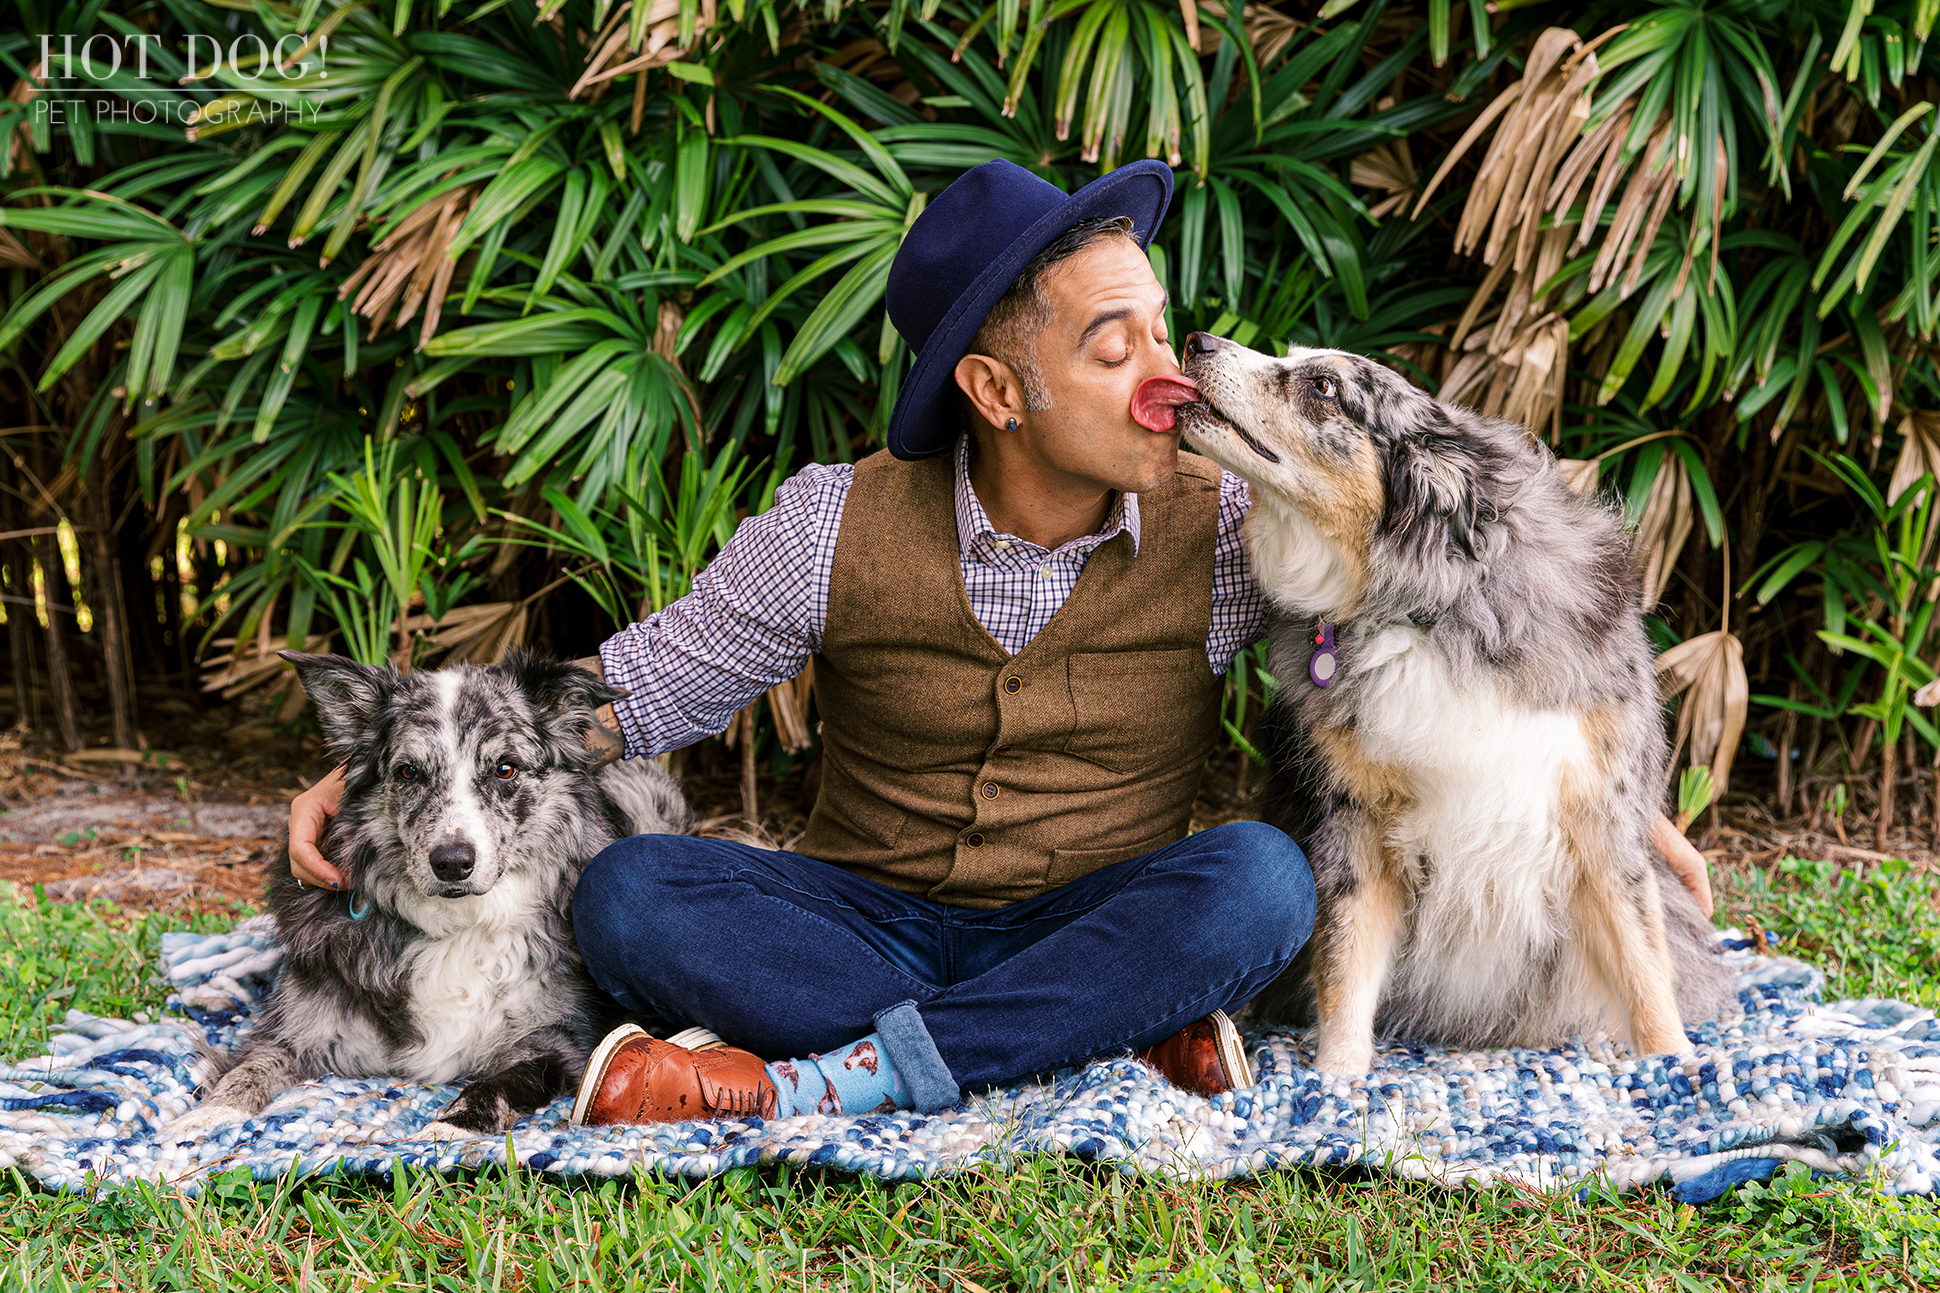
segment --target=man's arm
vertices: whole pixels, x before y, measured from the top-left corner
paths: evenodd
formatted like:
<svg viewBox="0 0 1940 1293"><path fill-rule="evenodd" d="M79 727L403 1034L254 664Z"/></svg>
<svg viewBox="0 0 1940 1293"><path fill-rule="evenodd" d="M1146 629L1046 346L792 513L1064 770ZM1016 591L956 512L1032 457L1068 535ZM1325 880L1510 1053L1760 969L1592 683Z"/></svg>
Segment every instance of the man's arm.
<svg viewBox="0 0 1940 1293"><path fill-rule="evenodd" d="M1705 858L1688 839L1667 817L1659 813L1653 825L1653 842L1677 876L1691 892L1702 912L1708 916L1713 913L1714 905L1708 877L1708 866Z"/></svg>

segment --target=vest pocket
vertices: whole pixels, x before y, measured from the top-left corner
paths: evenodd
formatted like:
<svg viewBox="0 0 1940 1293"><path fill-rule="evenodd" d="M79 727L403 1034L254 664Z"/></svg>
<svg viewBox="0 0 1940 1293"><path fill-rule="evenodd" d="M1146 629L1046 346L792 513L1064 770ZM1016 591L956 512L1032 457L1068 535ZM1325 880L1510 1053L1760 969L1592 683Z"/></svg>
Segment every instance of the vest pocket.
<svg viewBox="0 0 1940 1293"><path fill-rule="evenodd" d="M865 788L859 780L831 756L832 751L824 745L824 782L816 805L817 811L829 824L860 838L873 841L885 848L894 849L897 845L908 814L891 806Z"/></svg>
<svg viewBox="0 0 1940 1293"><path fill-rule="evenodd" d="M1146 855L1168 846L1183 837L1183 830L1169 829L1145 841L1115 848L1099 849L1053 849L1046 877L1047 887L1055 888L1071 883L1105 867Z"/></svg>
<svg viewBox="0 0 1940 1293"><path fill-rule="evenodd" d="M1210 672L1203 647L1168 650L1077 653L1068 656L1068 674L1076 721L1065 752L1120 774L1183 763L1198 752L1187 747L1197 738L1196 716L1204 704Z"/></svg>

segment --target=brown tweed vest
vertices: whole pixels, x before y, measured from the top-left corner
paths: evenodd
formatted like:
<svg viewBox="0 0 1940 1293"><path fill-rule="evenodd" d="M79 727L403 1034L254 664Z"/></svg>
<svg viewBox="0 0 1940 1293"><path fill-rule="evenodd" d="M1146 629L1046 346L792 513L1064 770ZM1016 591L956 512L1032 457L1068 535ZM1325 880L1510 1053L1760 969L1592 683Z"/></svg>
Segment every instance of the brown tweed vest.
<svg viewBox="0 0 1940 1293"><path fill-rule="evenodd" d="M903 891L969 909L1002 907L1182 838L1218 722L1220 685L1206 658L1220 472L1203 459L1183 454L1174 481L1140 497L1141 549L1124 532L1092 552L1068 600L1023 651L1013 658L982 627L967 602L954 510L954 455L908 464L883 452L859 464L845 505L834 558L826 629L814 672L825 763L821 791L799 851Z"/></svg>

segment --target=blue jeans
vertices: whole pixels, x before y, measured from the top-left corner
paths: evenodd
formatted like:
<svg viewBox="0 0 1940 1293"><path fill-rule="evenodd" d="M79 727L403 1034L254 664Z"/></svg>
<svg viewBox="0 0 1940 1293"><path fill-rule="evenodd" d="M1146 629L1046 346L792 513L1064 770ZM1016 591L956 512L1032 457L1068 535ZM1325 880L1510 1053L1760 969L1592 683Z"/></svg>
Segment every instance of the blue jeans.
<svg viewBox="0 0 1940 1293"><path fill-rule="evenodd" d="M959 1089L971 1091L1151 1045L1217 1009L1243 1004L1289 966L1311 932L1316 899L1305 856L1284 833L1258 822L1235 822L1195 834L1156 852L1107 867L1034 898L992 911L954 907L897 891L811 858L728 842L673 835L641 835L619 841L591 860L579 883L571 909L577 941L594 980L627 1008L707 1029L769 1060L807 1056L878 1031L923 1109L956 1104Z"/></svg>

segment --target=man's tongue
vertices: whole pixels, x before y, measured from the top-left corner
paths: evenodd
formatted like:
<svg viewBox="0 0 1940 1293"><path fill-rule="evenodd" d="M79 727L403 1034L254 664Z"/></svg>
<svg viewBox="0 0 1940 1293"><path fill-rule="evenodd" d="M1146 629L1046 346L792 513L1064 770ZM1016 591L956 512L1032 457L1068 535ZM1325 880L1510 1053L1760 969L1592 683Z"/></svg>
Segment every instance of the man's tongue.
<svg viewBox="0 0 1940 1293"><path fill-rule="evenodd" d="M1176 407L1199 398L1198 387L1189 379L1182 376L1156 376L1146 380L1135 389L1131 406L1132 419L1146 429L1156 432L1172 431L1176 423Z"/></svg>

